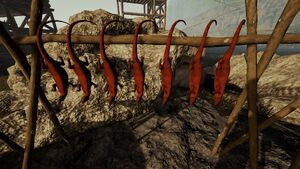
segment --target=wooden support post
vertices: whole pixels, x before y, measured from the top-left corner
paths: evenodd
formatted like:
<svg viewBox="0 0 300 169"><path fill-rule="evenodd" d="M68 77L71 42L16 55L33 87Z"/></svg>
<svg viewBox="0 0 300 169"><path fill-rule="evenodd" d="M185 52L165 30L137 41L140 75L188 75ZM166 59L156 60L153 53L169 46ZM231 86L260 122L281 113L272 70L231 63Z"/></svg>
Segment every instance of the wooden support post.
<svg viewBox="0 0 300 169"><path fill-rule="evenodd" d="M154 15L150 14L146 14L134 12L124 12L124 15L131 15L144 16L148 16L152 17ZM160 17L164 15L158 15L156 16L160 16Z"/></svg>
<svg viewBox="0 0 300 169"><path fill-rule="evenodd" d="M27 16L26 15L20 26L20 29L24 29L28 21L29 17Z"/></svg>
<svg viewBox="0 0 300 169"><path fill-rule="evenodd" d="M45 17L43 19L42 17L42 22L46 22L50 17L51 13L47 13Z"/></svg>
<svg viewBox="0 0 300 169"><path fill-rule="evenodd" d="M119 0L116 0L117 8L118 15L120 16L120 10L119 7L120 9L119 4Z"/></svg>
<svg viewBox="0 0 300 169"><path fill-rule="evenodd" d="M124 16L124 4L123 0L121 0L121 14L123 18Z"/></svg>
<svg viewBox="0 0 300 169"><path fill-rule="evenodd" d="M248 127L250 140L249 141L249 164L251 169L257 169L258 161L258 140L257 117L257 108L256 104L257 100L257 78L256 80L257 74L257 45L255 44L248 44L247 47L247 93L248 99L247 97L248 103ZM247 26L247 35L250 36L254 35L254 37L257 33L257 0L246 0L245 3L246 8Z"/></svg>
<svg viewBox="0 0 300 169"><path fill-rule="evenodd" d="M151 2L150 0L147 4L147 14L150 14L151 8L151 3L149 2Z"/></svg>
<svg viewBox="0 0 300 169"><path fill-rule="evenodd" d="M263 54L258 64L257 69L257 80L260 80L259 79L270 62L274 54L286 32L289 26L298 12L300 8L300 0L288 0L288 1L273 31L264 53ZM244 87L244 88L242 92L238 98L237 102L228 118L226 123L224 127L214 144L211 154L213 156L217 153L222 142L222 141L229 131L233 124L236 120L239 113L246 99L247 95L247 87Z"/></svg>
<svg viewBox="0 0 300 169"><path fill-rule="evenodd" d="M7 17L7 21L10 25L10 28L13 30L14 34L15 35L19 34L19 30L18 25L14 17L15 16L12 16L7 6L3 6L4 9Z"/></svg>
<svg viewBox="0 0 300 169"><path fill-rule="evenodd" d="M152 0L152 18L155 18L156 10L156 6L155 1L157 0Z"/></svg>
<svg viewBox="0 0 300 169"><path fill-rule="evenodd" d="M53 27L53 31L56 32L57 32L57 26L55 22L53 22L52 25ZM55 20L52 12L51 11L51 15L50 16L51 20Z"/></svg>
<svg viewBox="0 0 300 169"><path fill-rule="evenodd" d="M258 125L258 131L261 131L267 128L275 122L280 120L282 119L291 113L295 110L300 107L300 98L298 98L286 106L278 112L274 114L269 118L262 122L262 123ZM223 156L233 149L239 145L243 143L249 139L249 133L248 133L246 134L245 134L236 140L228 144L224 149L224 150L219 153L216 154L216 156Z"/></svg>
<svg viewBox="0 0 300 169"><path fill-rule="evenodd" d="M163 29L166 29L166 22L167 8L167 2L165 2L165 6L164 15L164 20Z"/></svg>
<svg viewBox="0 0 300 169"><path fill-rule="evenodd" d="M240 35L238 40L237 45L258 44L266 44L270 38L270 35L245 36ZM138 43L140 44L163 45L167 42L167 35L142 35L138 37ZM104 44L133 44L133 35L119 35L115 36L111 35L106 35L104 39ZM171 44L174 45L186 45L198 47L202 37L173 37ZM205 47L229 46L232 39L232 37L208 37L205 43ZM89 44L99 44L99 36L95 35L72 35L72 43ZM19 37L14 37L13 39L15 43L22 45L35 44L36 42L36 36L21 36ZM52 35L45 34L42 38L44 43L51 42L55 42L66 43L65 35L60 35L56 34ZM300 43L300 34L286 34L284 38L279 42L283 44L296 43Z"/></svg>
<svg viewBox="0 0 300 169"><path fill-rule="evenodd" d="M23 51L20 48L10 37L8 33L6 32L4 27L2 23L0 21L0 43L5 47L9 54L10 54L25 77L28 81L30 78L30 66ZM56 115L51 106L51 104L48 100L44 93L42 88L40 86L39 88L39 99L43 107L46 111L49 117L53 124L56 131L63 139L66 143L72 145L72 143L68 136L65 133Z"/></svg>
<svg viewBox="0 0 300 169"><path fill-rule="evenodd" d="M25 147L23 159L22 169L31 169L32 167L32 155L34 147L35 135L36 129L36 125L38 106L38 99L40 83L41 67L40 59L38 57L39 54L36 45L32 45L31 64L31 70L29 86L30 88L30 92L29 105L27 117L27 122L25 142ZM29 28L29 35L32 35L31 36L36 34L37 28L41 20L42 16L42 9L43 5L41 0L32 0L31 3L31 8Z"/></svg>
<svg viewBox="0 0 300 169"><path fill-rule="evenodd" d="M54 30L53 29L51 26L47 25L45 25L44 28L47 28L50 32Z"/></svg>
<svg viewBox="0 0 300 169"><path fill-rule="evenodd" d="M24 149L19 145L13 141L6 135L4 133L0 132L0 140L1 140L6 143L9 147L15 151L16 151L23 154L24 153Z"/></svg>

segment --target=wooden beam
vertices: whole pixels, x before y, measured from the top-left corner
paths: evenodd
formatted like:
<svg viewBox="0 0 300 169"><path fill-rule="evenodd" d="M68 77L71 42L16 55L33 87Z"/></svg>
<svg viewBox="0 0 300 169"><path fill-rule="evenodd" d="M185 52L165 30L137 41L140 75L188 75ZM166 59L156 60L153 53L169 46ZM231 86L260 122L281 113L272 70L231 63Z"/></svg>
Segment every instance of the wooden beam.
<svg viewBox="0 0 300 169"><path fill-rule="evenodd" d="M157 23L161 23L163 19L164 18L160 18L157 22Z"/></svg>
<svg viewBox="0 0 300 169"><path fill-rule="evenodd" d="M157 10L156 8L155 10L155 14L159 12L160 12L162 6L158 6Z"/></svg>
<svg viewBox="0 0 300 169"><path fill-rule="evenodd" d="M257 80L260 80L259 79L270 62L275 52L283 38L289 26L292 22L294 18L297 14L300 8L300 0L288 0L288 1L273 31L264 53L263 54L258 64L257 69ZM236 120L239 113L242 107L243 106L247 96L247 87L244 87L244 88L237 101L230 115L229 116L225 125L214 144L211 154L213 157L219 150L219 148L223 140Z"/></svg>
<svg viewBox="0 0 300 169"><path fill-rule="evenodd" d="M19 8L17 8L21 6L17 6L9 4L5 4L6 8L9 9L10 9L20 14L16 15L13 16L19 16L23 15L29 17L29 15L30 14L26 13L26 9L23 10Z"/></svg>
<svg viewBox="0 0 300 169"><path fill-rule="evenodd" d="M144 0L144 5L149 3L151 0L146 0L145 2Z"/></svg>
<svg viewBox="0 0 300 169"><path fill-rule="evenodd" d="M124 16L124 4L123 0L121 0L121 14L123 18Z"/></svg>
<svg viewBox="0 0 300 169"><path fill-rule="evenodd" d="M43 19L42 17L42 22L46 22L49 18L51 13L47 13Z"/></svg>
<svg viewBox="0 0 300 169"><path fill-rule="evenodd" d="M261 131L267 128L273 124L275 122L279 121L291 113L295 110L300 107L300 98L297 98L292 102L270 117L258 125L258 131ZM246 133L236 140L228 144L224 149L224 150L216 154L218 157L226 155L226 154L239 145L240 145L249 139L249 133Z"/></svg>
<svg viewBox="0 0 300 169"><path fill-rule="evenodd" d="M30 94L29 99L29 106L27 116L27 124L25 134L25 148L23 158L22 169L31 169L32 167L32 156L34 147L35 139L36 126L38 106L38 99L40 83L41 69L41 65L37 48L37 46L33 44L32 46L31 61L31 71L29 85ZM40 0L32 0L31 3L31 9L29 27L29 35L34 36L32 35L36 35L36 33L38 26L41 21L42 15L43 15L42 10L42 1Z"/></svg>
<svg viewBox="0 0 300 169"><path fill-rule="evenodd" d="M47 25L44 26L46 29L47 27L50 32L52 31L53 33L54 30L51 26Z"/></svg>
<svg viewBox="0 0 300 169"><path fill-rule="evenodd" d="M3 45L14 60L19 69L20 69L27 80L29 80L30 76L30 66L23 51L20 48L10 37L8 33L6 31L1 21L0 23L0 44L2 44ZM55 129L59 136L61 136L66 143L72 145L72 143L68 136L65 133L53 109L42 88L40 86L39 88L39 99L42 105L49 117L54 126ZM36 36L31 36L34 37Z"/></svg>
<svg viewBox="0 0 300 169"><path fill-rule="evenodd" d="M163 29L166 29L166 22L167 8L167 3L166 1L165 6L164 18L164 22Z"/></svg>
<svg viewBox="0 0 300 169"><path fill-rule="evenodd" d="M134 12L124 12L124 15L130 15L143 16L152 16L153 18L153 15L151 14L138 13ZM164 15L155 15L158 17L162 17Z"/></svg>
<svg viewBox="0 0 300 169"><path fill-rule="evenodd" d="M13 141L6 135L4 133L0 132L0 140L1 140L13 150L22 154L24 153L24 149L19 145Z"/></svg>
<svg viewBox="0 0 300 169"><path fill-rule="evenodd" d="M256 107L257 99L257 63L257 45L255 44L251 44L247 45L247 55L246 53L247 59L247 93L248 99L247 97L248 103L248 128L250 140L249 141L249 161L250 169L257 169L258 167L258 140L257 117L257 105ZM247 21L247 35L249 36L253 36L257 35L257 0L245 0L246 13Z"/></svg>
<svg viewBox="0 0 300 169"><path fill-rule="evenodd" d="M148 2L146 8L147 6L147 14L151 13L149 12L150 10L149 4Z"/></svg>
<svg viewBox="0 0 300 169"><path fill-rule="evenodd" d="M166 43L167 37L166 35L138 35L138 44L164 45ZM255 36L239 36L238 40L237 45L258 44L266 44L271 37L268 35L259 35ZM133 44L133 35L120 35L114 36L110 35L106 35L104 39L105 44ZM178 37L174 36L171 43L173 45L184 45L195 46L195 47L199 46L199 42L201 41L201 37ZM232 39L232 37L207 37L205 44L206 47L229 46ZM99 44L99 35L72 35L72 43L91 44ZM65 35L44 34L42 38L43 42L59 42L64 43L66 42ZM36 44L36 36L22 36L20 37L16 37L12 39L16 42L15 43L23 45ZM300 34L286 34L284 38L281 41L282 44L300 43Z"/></svg>
<svg viewBox="0 0 300 169"><path fill-rule="evenodd" d="M25 17L21 24L19 28L22 29L24 29L27 23L28 23L29 17L25 16Z"/></svg>
<svg viewBox="0 0 300 169"><path fill-rule="evenodd" d="M8 22L10 26L9 26L13 31L14 35L16 35L20 32L19 31L18 25L14 17L10 12L7 6L3 6L7 17L7 24Z"/></svg>
<svg viewBox="0 0 300 169"><path fill-rule="evenodd" d="M165 5L164 3L161 7L162 12L164 15L165 12L165 8L164 10Z"/></svg>
<svg viewBox="0 0 300 169"><path fill-rule="evenodd" d="M120 10L119 7L120 9L119 4L119 0L116 0L117 6L117 10L119 17L120 15Z"/></svg>
<svg viewBox="0 0 300 169"><path fill-rule="evenodd" d="M156 11L155 6L156 8L155 0L152 0L152 16L153 18L156 13Z"/></svg>
<svg viewBox="0 0 300 169"><path fill-rule="evenodd" d="M56 22L52 22L53 30L56 34L57 31L57 27ZM51 12L50 16L51 20L55 20L55 19L52 12Z"/></svg>

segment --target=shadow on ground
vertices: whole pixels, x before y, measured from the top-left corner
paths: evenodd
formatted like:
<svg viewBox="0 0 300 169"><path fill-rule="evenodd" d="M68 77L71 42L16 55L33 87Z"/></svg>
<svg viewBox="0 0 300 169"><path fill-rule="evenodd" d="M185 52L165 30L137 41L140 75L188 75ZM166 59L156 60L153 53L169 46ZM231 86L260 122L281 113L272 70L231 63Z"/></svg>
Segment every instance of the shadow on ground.
<svg viewBox="0 0 300 169"><path fill-rule="evenodd" d="M259 162L258 164L260 168L269 168L288 169L292 160L300 148L300 127L290 124L283 122L277 122L270 127L260 132L259 137ZM248 141L240 145L224 156L220 158L217 164L216 163L216 168L224 169L227 168L237 168L235 166L240 166L241 169L249 167L247 166L248 160ZM232 130L228 136L227 136L222 145L222 149L230 142L237 139L248 130L247 122L247 118L246 114L247 110L242 110L242 115L240 115L237 122ZM260 116L259 121L261 122L267 118Z"/></svg>
<svg viewBox="0 0 300 169"><path fill-rule="evenodd" d="M76 137L72 137L76 146L73 148L65 146L62 142L52 144L45 147L36 149L33 157L34 161L33 164L33 168L46 169L83 169L81 168L90 169L124 168L137 169L141 169L145 168L145 159L137 141L131 129L125 123L121 122L113 125L90 130L82 134L77 134ZM9 153L0 158L0 168L6 169L21 168L22 155L15 153Z"/></svg>

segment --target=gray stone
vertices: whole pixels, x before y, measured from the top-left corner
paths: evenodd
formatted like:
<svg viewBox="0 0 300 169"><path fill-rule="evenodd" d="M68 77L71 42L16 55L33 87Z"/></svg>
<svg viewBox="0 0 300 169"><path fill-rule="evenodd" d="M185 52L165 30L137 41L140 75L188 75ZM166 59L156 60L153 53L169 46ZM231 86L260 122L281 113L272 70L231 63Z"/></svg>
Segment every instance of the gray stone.
<svg viewBox="0 0 300 169"><path fill-rule="evenodd" d="M59 93L51 91L51 86L54 82L52 76L45 70L42 71L41 80L41 86L50 102L52 103L54 108L58 110L57 116L62 124L66 129L67 133L71 134L75 132L83 132L90 128L97 127L110 122L125 120L161 107L161 86L160 71L158 65L160 58L162 58L165 49L165 45L138 45L138 53L139 57L143 56L146 75L145 82L147 86L144 91L143 100L139 105L135 103L135 99L134 82L130 71L127 65L127 60L131 58L132 45L119 45L115 44L107 46L106 51L109 58L114 57L116 61L116 66L118 77L118 81L122 87L118 87L118 92L114 104L109 105L108 101L108 95L105 89L106 81L103 73L99 72L97 64L99 54L99 50L98 46L75 45L76 52L80 59L87 57L90 64L88 66L92 76L92 80L98 87L91 87L91 95L89 100L85 103L81 103L82 91L77 91L77 89L70 86L68 90L68 94L65 100L60 104L58 103ZM20 108L21 111L17 112L13 115L9 115L0 122L1 128L10 129L9 133L15 137L14 140L22 145L24 144L24 134L26 119L21 117L20 113L23 114L28 108L28 100L29 96L28 83L16 65L8 68L9 75L8 84L14 93L16 98L21 103ZM102 10L96 10L94 11L84 11L70 17L70 22L82 19L88 19L100 24L112 19L119 19L125 22L124 27L116 24L109 28L109 33L116 34L132 33L136 24L132 20L125 19ZM39 118L36 137L36 145L37 147L51 143L57 139L53 126L43 109L39 104ZM50 55L55 59L61 55L66 62L68 57L65 46L58 43L50 43L45 46ZM99 28L87 23L83 23L74 29L74 34L99 34ZM171 46L170 53L170 57L174 58L172 64L174 69L187 47L179 46ZM78 84L77 77L73 70L68 69L66 64L64 67L69 76L69 81L74 84ZM173 36L186 36L181 31L175 30ZM60 29L59 33L66 33L67 26ZM157 34L167 34L169 31L162 31ZM151 30L154 27L145 27ZM10 127L13 123L13 128Z"/></svg>

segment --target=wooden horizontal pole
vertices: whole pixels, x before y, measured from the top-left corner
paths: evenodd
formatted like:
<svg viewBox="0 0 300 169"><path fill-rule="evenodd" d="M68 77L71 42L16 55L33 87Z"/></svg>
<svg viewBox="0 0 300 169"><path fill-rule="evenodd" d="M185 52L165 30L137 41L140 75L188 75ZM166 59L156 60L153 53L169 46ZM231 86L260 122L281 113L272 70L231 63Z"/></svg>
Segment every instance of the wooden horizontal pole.
<svg viewBox="0 0 300 169"><path fill-rule="evenodd" d="M16 151L22 154L24 153L24 148L23 148L15 142L13 141L6 135L0 131L0 140L1 140L6 143L9 147L15 151Z"/></svg>
<svg viewBox="0 0 300 169"><path fill-rule="evenodd" d="M237 45L258 44L266 44L271 37L268 35L259 35L255 36L240 36L238 40ZM141 44L166 45L167 36L163 35L145 35L138 37L138 43ZM106 35L104 38L105 44L133 44L133 35L120 35L114 36L110 35ZM171 45L185 45L194 46L198 47L200 45L201 37L173 37ZM232 37L208 37L205 46L208 47L226 46L230 45ZM88 44L95 44L99 43L99 36L93 35L86 36L82 35L75 35L71 37L73 43ZM46 34L42 36L43 42L58 42L65 43L66 39L65 35L51 34ZM17 44L26 45L32 44L36 43L36 36L23 36L21 37L14 37L13 39ZM300 43L300 34L286 34L281 42L281 43L285 44L296 43Z"/></svg>
<svg viewBox="0 0 300 169"><path fill-rule="evenodd" d="M2 23L0 21L0 44L2 44L6 49L8 53L9 53L16 63L18 67L22 72L26 79L29 81L30 77L30 71L31 67L28 62L26 58L26 56L19 46L12 40L7 32L6 32L4 27ZM72 145L72 143L70 139L66 134L57 117L56 114L53 109L42 88L40 86L39 89L39 100L49 116L49 117L53 124L56 131L63 139L67 144Z"/></svg>
<svg viewBox="0 0 300 169"><path fill-rule="evenodd" d="M128 12L124 12L124 15L128 15L141 16L148 16L151 17L149 16L161 17L165 15L159 14L153 14L155 15L151 14L142 13Z"/></svg>
<svg viewBox="0 0 300 169"><path fill-rule="evenodd" d="M273 123L282 119L291 113L295 110L300 107L300 98L298 98L286 106L278 112L274 114L269 118L262 122L258 127L258 131L261 131L267 128L273 124ZM217 153L216 156L223 156L233 149L239 145L243 143L249 139L249 133L246 133L236 140L232 142L227 146L224 149L221 153Z"/></svg>
<svg viewBox="0 0 300 169"><path fill-rule="evenodd" d="M265 70L267 68L279 45L282 41L285 36L288 29L290 25L300 9L300 0L288 0L288 1L272 33L265 50L258 63L257 68L257 81L261 77ZM223 140L227 134L230 130L234 123L237 119L240 111L246 100L247 96L247 84L246 84L236 102L235 106L234 106L232 111L228 117L224 127L221 132L218 136L214 144L211 154L213 156L218 152L221 144Z"/></svg>

